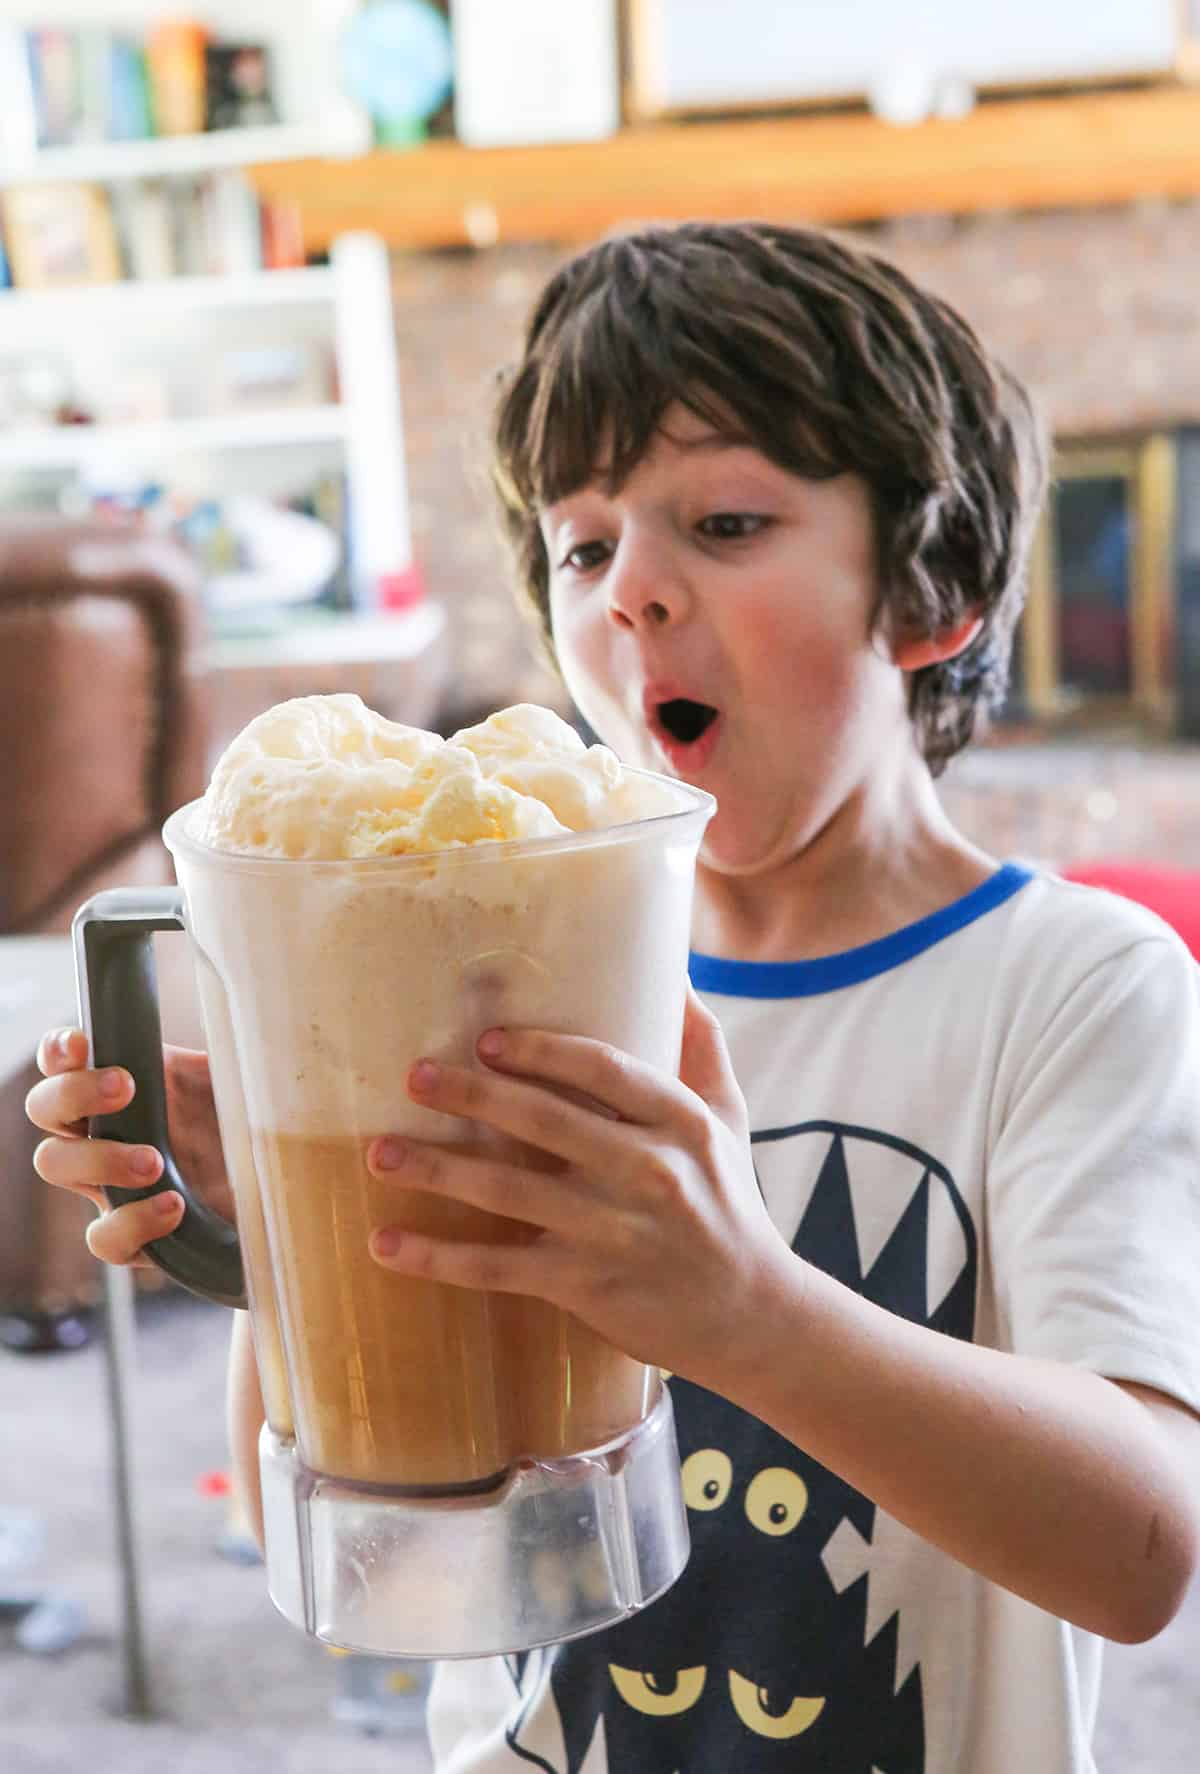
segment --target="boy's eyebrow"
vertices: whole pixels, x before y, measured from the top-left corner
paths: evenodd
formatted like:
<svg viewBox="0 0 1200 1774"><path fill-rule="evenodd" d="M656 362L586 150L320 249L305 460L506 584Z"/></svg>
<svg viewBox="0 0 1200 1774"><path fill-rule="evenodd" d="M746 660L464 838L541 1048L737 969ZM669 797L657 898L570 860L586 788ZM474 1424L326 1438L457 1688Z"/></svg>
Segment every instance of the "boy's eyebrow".
<svg viewBox="0 0 1200 1774"><path fill-rule="evenodd" d="M755 448L753 441L746 435L713 430L691 438L680 438L668 432L663 433L677 448L686 453Z"/></svg>
<svg viewBox="0 0 1200 1774"><path fill-rule="evenodd" d="M713 430L690 437L681 437L663 429L662 435L683 454L713 453L743 449L758 451L758 446L748 434ZM555 507L580 493L604 484L607 479L607 471L599 466L590 482L541 505L536 514L539 520Z"/></svg>

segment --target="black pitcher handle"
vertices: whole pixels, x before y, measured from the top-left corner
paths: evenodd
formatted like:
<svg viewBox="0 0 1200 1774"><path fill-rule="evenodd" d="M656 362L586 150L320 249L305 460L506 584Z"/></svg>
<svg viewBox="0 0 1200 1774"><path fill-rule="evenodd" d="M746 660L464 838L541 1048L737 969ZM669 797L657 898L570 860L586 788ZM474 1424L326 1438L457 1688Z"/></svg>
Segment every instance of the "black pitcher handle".
<svg viewBox="0 0 1200 1774"><path fill-rule="evenodd" d="M156 931L185 930L183 896L179 888L114 889L94 896L75 915L72 931L81 1024L88 1038L93 1067L122 1066L132 1074L137 1089L131 1104L119 1111L90 1119L89 1135L157 1147L165 1162L161 1177L148 1187L104 1188L111 1205L150 1197L176 1189L186 1204L179 1227L145 1246L145 1255L189 1291L232 1308L247 1306L241 1252L234 1226L195 1197L177 1165L169 1144L161 1030L152 937Z"/></svg>

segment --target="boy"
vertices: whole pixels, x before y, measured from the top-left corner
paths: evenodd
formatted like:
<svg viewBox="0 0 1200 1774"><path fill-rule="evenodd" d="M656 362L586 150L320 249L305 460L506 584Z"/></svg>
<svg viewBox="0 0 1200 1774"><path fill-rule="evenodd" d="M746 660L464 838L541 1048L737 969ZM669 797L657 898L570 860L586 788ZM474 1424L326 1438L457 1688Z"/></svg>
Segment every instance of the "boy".
<svg viewBox="0 0 1200 1774"><path fill-rule="evenodd" d="M1132 905L983 855L949 826L932 782L1002 689L1042 481L1028 403L952 311L858 248L802 229L696 224L609 241L575 259L547 285L497 407L496 480L524 584L582 717L629 762L675 773L718 797L697 878L691 1001L678 1080L584 1040L511 1028L481 1038L481 1071L413 1069L407 1088L430 1107L490 1122L558 1158L552 1177L381 1139L370 1155L379 1174L528 1219L540 1235L511 1252L375 1234L376 1260L454 1284L537 1293L575 1311L618 1345L671 1373L694 1555L674 1590L619 1628L528 1657L440 1668L430 1711L434 1749L446 1774L537 1767L559 1774L696 1774L815 1769L841 1774L1087 1774L1102 1637L1151 1637L1176 1610L1196 1563L1197 1522L1189 1487L1200 1435L1200 1022L1194 966L1168 929ZM37 1159L46 1180L89 1192L127 1176L121 1151L76 1138L101 1099L77 1033L47 1044L29 1112L50 1134ZM240 1319L232 1372L234 1458L251 1488L260 1408ZM220 1178L211 1112L193 1058L171 1068L202 1176ZM124 1261L164 1228L145 1204L105 1213L90 1233L96 1254Z"/></svg>

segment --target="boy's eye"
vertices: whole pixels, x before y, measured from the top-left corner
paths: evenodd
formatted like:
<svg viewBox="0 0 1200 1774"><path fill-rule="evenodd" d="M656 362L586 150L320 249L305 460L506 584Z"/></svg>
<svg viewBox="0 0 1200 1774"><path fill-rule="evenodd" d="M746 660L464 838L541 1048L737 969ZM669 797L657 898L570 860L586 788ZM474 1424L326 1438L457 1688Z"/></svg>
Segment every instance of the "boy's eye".
<svg viewBox="0 0 1200 1774"><path fill-rule="evenodd" d="M766 527L769 520L759 514L734 512L719 512L704 518L697 527L707 538L719 540L741 540L756 534Z"/></svg>
<svg viewBox="0 0 1200 1774"><path fill-rule="evenodd" d="M568 568L577 572L590 572L601 566L611 553L611 544L600 541L593 541L575 545L559 562L560 568Z"/></svg>

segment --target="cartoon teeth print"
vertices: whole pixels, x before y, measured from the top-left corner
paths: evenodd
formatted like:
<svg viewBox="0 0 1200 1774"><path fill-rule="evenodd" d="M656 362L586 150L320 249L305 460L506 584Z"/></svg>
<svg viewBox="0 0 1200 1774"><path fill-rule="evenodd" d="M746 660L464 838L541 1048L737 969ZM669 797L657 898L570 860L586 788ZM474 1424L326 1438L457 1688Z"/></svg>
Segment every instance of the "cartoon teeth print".
<svg viewBox="0 0 1200 1774"><path fill-rule="evenodd" d="M804 1774L925 1774L927 1741L919 1651L920 1621L906 1619L901 1608L911 1537L856 1491L765 1425L720 1398L677 1377L671 1380L693 1552L682 1578L658 1603L615 1628L510 1664L510 1676L526 1703L507 1740L516 1762L555 1774L619 1774L636 1767L660 1774ZM914 1321L966 1339L972 1336L977 1269L977 1234L962 1196L945 1168L910 1144L886 1134L821 1120L754 1135L758 1178L776 1224L795 1228L792 1249L870 1299Z"/></svg>

